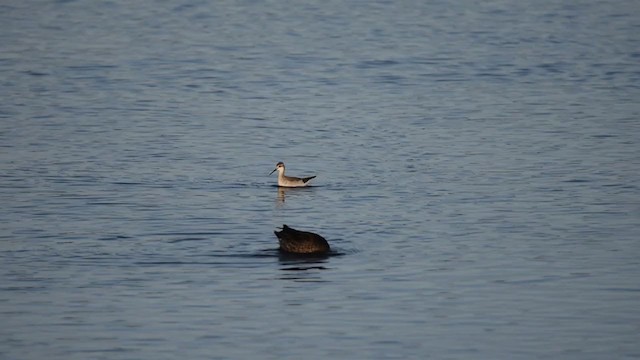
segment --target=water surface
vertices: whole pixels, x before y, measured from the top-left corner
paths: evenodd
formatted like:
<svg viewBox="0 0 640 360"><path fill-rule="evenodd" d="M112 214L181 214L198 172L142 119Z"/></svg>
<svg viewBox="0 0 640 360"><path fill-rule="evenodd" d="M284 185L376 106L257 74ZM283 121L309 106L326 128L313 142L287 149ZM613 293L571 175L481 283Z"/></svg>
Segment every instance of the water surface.
<svg viewBox="0 0 640 360"><path fill-rule="evenodd" d="M329 358L370 359L622 359L640 357L640 262L640 156L640 50L638 7L635 1L535 2L367 2L311 1L300 4L247 1L215 3L172 1L135 2L5 1L0 7L0 274L0 357L10 359L209 359L214 358L311 359ZM273 230L284 224L323 235L341 255L320 259L293 259L279 256ZM289 175L317 175L312 188L281 190L268 175L278 161L285 161Z"/></svg>

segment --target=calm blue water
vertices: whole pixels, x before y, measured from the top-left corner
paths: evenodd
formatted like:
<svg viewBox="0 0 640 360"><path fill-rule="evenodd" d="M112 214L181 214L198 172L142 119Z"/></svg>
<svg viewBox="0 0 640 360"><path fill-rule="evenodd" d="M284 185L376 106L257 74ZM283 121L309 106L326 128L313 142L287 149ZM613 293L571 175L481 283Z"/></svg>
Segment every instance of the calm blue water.
<svg viewBox="0 0 640 360"><path fill-rule="evenodd" d="M255 1L9 1L0 8L0 359L596 359L640 358L640 22L638 1L519 2ZM342 256L306 261L278 257L273 229L284 224L322 234ZM317 175L312 188L280 191L268 174L279 160L286 162L289 175Z"/></svg>

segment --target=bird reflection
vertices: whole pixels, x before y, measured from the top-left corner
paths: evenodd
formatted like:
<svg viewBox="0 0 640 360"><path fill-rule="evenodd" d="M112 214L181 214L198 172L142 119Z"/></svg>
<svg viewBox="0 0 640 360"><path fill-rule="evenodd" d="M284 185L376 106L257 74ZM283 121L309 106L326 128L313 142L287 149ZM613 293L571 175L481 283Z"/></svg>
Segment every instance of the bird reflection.
<svg viewBox="0 0 640 360"><path fill-rule="evenodd" d="M278 187L277 190L277 196L276 200L278 205L283 205L285 201L287 194L291 196L296 196L296 194L301 194L308 191L312 191L315 187L302 187L292 188L282 187Z"/></svg>
<svg viewBox="0 0 640 360"><path fill-rule="evenodd" d="M280 269L283 273L279 278L283 280L292 280L298 282L322 282L326 281L320 272L327 269L324 265L326 264L328 256L314 257L307 257L293 256L290 254L281 254L279 255Z"/></svg>
<svg viewBox="0 0 640 360"><path fill-rule="evenodd" d="M285 201L285 197L287 190L287 188L283 187L278 187L277 192L277 201L279 204L283 204Z"/></svg>

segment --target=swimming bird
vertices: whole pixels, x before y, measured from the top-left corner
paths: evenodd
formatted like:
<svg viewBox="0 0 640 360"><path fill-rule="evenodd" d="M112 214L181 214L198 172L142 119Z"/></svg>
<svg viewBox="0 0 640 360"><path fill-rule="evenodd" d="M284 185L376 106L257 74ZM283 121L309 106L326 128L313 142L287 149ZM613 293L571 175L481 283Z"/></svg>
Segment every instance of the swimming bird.
<svg viewBox="0 0 640 360"><path fill-rule="evenodd" d="M282 232L274 231L279 241L281 251L289 253L316 255L326 254L330 252L330 247L327 241L321 236L315 233L297 230L283 224Z"/></svg>
<svg viewBox="0 0 640 360"><path fill-rule="evenodd" d="M269 174L270 176L273 172L278 171L278 186L285 187L303 187L308 186L308 182L317 176L313 176L301 178L288 176L285 175L285 166L283 162L278 162L275 169Z"/></svg>

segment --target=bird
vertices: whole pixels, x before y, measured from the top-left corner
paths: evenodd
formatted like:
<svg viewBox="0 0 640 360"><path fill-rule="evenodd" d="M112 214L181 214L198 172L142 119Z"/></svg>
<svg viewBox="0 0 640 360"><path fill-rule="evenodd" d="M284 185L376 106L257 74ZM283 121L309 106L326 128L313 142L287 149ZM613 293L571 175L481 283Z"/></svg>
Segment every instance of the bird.
<svg viewBox="0 0 640 360"><path fill-rule="evenodd" d="M277 162L276 167L269 175L278 170L278 186L283 187L304 187L309 185L308 182L317 176L313 176L301 178L288 176L285 175L285 166L283 162Z"/></svg>
<svg viewBox="0 0 640 360"><path fill-rule="evenodd" d="M317 234L310 232L297 230L283 224L282 231L273 231L279 241L280 251L287 253L314 255L319 255L328 254L331 250L329 245L325 238Z"/></svg>

